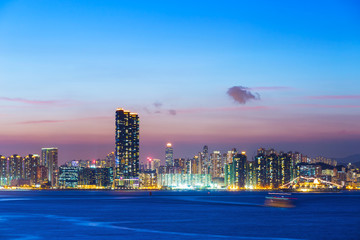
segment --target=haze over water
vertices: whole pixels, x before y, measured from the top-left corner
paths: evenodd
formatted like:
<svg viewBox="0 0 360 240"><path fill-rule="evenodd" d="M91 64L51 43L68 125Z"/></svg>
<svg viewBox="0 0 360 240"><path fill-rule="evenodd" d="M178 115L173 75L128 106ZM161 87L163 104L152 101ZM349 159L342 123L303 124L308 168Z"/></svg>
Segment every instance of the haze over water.
<svg viewBox="0 0 360 240"><path fill-rule="evenodd" d="M268 192L180 191L160 191L152 192L152 196L146 191L0 191L0 239L135 239L258 239L360 239L359 229L360 197L360 192L323 193L321 194L305 193L292 194L298 199L295 208L288 209L264 207L264 199Z"/></svg>

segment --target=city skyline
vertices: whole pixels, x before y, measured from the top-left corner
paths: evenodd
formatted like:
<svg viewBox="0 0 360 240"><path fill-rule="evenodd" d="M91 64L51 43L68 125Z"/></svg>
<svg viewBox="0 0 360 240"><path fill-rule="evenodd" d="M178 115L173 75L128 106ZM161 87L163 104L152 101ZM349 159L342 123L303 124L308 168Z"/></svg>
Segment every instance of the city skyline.
<svg viewBox="0 0 360 240"><path fill-rule="evenodd" d="M147 157L164 159L164 146L170 141L174 147L174 158L191 157L208 144L210 150L226 151L234 147L251 155L260 147L273 148L285 151L298 151L311 156L342 157L359 153L360 137L359 71L360 41L358 2L316 2L306 1L299 5L285 1L274 4L264 1L260 4L231 1L226 4L211 1L206 4L187 1L169 3L165 1L153 3L119 3L111 1L93 2L80 1L63 4L54 1L42 2L3 1L0 5L0 53L1 111L0 154L9 156L15 153L24 156L30 153L40 154L40 148L55 146L59 148L59 164L74 159L99 159L114 151L114 109L121 107L137 112L141 118L140 137L140 161L144 162Z"/></svg>

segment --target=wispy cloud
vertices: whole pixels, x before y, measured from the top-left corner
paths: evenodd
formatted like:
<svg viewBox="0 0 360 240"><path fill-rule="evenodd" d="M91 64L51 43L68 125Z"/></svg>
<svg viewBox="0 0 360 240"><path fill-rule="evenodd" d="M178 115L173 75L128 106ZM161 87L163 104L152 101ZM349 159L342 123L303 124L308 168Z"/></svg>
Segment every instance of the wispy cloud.
<svg viewBox="0 0 360 240"><path fill-rule="evenodd" d="M284 86L261 86L259 87L255 87L249 88L249 90L256 91L281 91L294 90L295 88Z"/></svg>
<svg viewBox="0 0 360 240"><path fill-rule="evenodd" d="M249 89L249 88L241 86L234 86L230 88L229 88L227 92L228 95L236 102L240 104L244 104L246 103L250 100L258 100L260 99L260 95L257 93L252 93Z"/></svg>
<svg viewBox="0 0 360 240"><path fill-rule="evenodd" d="M162 102L156 101L149 106L143 107L143 110L148 114L165 114L176 115L176 110L172 109L164 109L163 106L164 104Z"/></svg>
<svg viewBox="0 0 360 240"><path fill-rule="evenodd" d="M4 97L0 97L1 102L2 101L5 101L16 102L29 104L42 105L54 104L59 103L59 101L51 100L33 100L21 98L14 98Z"/></svg>
<svg viewBox="0 0 360 240"><path fill-rule="evenodd" d="M37 120L35 121L29 121L17 122L17 124L39 124L54 123L60 123L68 121L66 120Z"/></svg>
<svg viewBox="0 0 360 240"><path fill-rule="evenodd" d="M50 120L35 120L19 122L15 123L17 124L40 124L57 123L62 123L67 122L80 121L97 120L102 120L113 119L113 117L107 116L99 116L97 117L90 117L84 118L68 119Z"/></svg>
<svg viewBox="0 0 360 240"><path fill-rule="evenodd" d="M327 100L339 100L356 99L360 99L360 95L323 95L321 96L311 96L307 97L310 99Z"/></svg>
<svg viewBox="0 0 360 240"><path fill-rule="evenodd" d="M197 108L181 109L177 110L177 113L192 113L211 112L219 112L238 111L257 111L266 110L270 109L270 107L264 106L241 106L237 107L228 107L210 108Z"/></svg>
<svg viewBox="0 0 360 240"><path fill-rule="evenodd" d="M296 104L292 106L302 107L317 108L328 108L345 109L352 108L357 109L355 108L360 108L360 105L332 105L316 104Z"/></svg>

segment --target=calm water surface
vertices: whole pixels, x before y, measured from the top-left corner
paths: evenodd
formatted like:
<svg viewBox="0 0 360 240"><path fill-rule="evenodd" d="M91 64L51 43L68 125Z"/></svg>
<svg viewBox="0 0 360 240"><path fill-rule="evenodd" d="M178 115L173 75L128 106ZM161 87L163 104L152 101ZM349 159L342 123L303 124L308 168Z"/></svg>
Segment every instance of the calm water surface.
<svg viewBox="0 0 360 240"><path fill-rule="evenodd" d="M147 191L126 192L108 191L0 191L0 239L130 239L270 239L360 239L360 192L322 193L313 193L293 194L297 199L296 207L289 209L272 208L263 206L267 192L202 192L191 191L177 192L163 191L153 192L151 197Z"/></svg>

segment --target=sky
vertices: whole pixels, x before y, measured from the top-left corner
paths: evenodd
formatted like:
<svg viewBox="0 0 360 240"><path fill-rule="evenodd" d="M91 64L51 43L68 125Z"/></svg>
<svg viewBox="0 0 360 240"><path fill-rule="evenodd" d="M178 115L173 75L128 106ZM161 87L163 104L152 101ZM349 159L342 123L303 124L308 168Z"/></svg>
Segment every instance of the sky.
<svg viewBox="0 0 360 240"><path fill-rule="evenodd" d="M175 157L192 157L207 144L210 151L217 150L226 151L235 148L246 151L252 156L260 146L285 151L299 151L310 156L343 157L360 152L360 5L358 1L183 1L130 1L12 0L0 0L0 154L7 156L16 153L23 155L40 152L42 147L58 146L60 163L74 159L90 159L101 158L114 149L115 111L118 106L138 113L140 118L140 161L149 157L164 159L166 142L173 143Z"/></svg>

